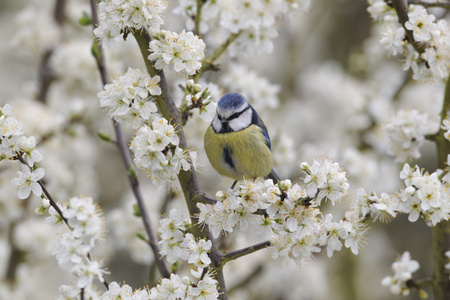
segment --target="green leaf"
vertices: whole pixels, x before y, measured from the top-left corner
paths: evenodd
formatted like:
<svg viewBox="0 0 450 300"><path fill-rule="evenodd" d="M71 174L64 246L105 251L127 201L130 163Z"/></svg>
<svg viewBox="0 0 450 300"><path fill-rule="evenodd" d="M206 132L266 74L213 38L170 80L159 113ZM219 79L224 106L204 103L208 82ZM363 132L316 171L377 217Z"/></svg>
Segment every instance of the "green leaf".
<svg viewBox="0 0 450 300"><path fill-rule="evenodd" d="M91 16L85 11L83 11L83 15L82 16L79 20L79 24L83 26L90 26L92 23Z"/></svg>
<svg viewBox="0 0 450 300"><path fill-rule="evenodd" d="M129 168L127 171L127 175L132 176L136 176L136 172L133 166L131 164Z"/></svg>
<svg viewBox="0 0 450 300"><path fill-rule="evenodd" d="M146 242L147 242L147 238L146 238L145 234L141 233L137 233L136 236L140 239Z"/></svg>
<svg viewBox="0 0 450 300"><path fill-rule="evenodd" d="M133 206L133 210L134 216L138 217L142 217L141 216L140 210L137 204L134 204Z"/></svg>
<svg viewBox="0 0 450 300"><path fill-rule="evenodd" d="M91 52L93 56L97 59L100 57L101 53L100 48L99 50L99 46L96 40L94 40L94 41L91 48Z"/></svg>
<svg viewBox="0 0 450 300"><path fill-rule="evenodd" d="M101 132L97 132L98 137L102 140L106 142L111 142L111 139L109 135L105 133Z"/></svg>

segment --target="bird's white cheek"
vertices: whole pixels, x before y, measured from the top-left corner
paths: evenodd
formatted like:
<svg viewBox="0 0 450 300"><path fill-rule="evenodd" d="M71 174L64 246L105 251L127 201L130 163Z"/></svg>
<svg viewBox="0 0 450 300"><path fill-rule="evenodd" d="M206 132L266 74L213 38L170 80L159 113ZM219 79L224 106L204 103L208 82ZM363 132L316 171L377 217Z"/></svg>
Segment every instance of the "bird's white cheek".
<svg viewBox="0 0 450 300"><path fill-rule="evenodd" d="M253 112L249 109L241 114L238 118L230 120L229 123L230 128L234 131L239 131L244 129L251 125L252 113Z"/></svg>
<svg viewBox="0 0 450 300"><path fill-rule="evenodd" d="M219 132L221 130L222 126L222 125L219 119L218 118L217 114L216 114L213 119L212 124L212 126L216 132Z"/></svg>

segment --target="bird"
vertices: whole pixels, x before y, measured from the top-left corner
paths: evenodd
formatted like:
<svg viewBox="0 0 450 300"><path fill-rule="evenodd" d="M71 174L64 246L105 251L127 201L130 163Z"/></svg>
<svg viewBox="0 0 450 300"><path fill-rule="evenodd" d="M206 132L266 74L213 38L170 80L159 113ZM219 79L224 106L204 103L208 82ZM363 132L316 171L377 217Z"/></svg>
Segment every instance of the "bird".
<svg viewBox="0 0 450 300"><path fill-rule="evenodd" d="M281 179L273 169L273 158L271 150L271 141L266 126L255 110L242 95L235 93L227 93L218 102L215 115L210 125L207 129L204 136L204 145L205 151L210 162L214 169L221 175L235 180L231 188L232 190L237 182L245 177L251 179L260 177L271 178L277 182Z"/></svg>

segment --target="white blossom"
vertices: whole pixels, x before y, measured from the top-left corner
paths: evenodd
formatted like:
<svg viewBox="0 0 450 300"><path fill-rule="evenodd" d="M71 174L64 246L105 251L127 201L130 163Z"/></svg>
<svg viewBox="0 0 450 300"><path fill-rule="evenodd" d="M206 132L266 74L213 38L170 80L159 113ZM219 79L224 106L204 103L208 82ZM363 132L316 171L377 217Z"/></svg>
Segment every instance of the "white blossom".
<svg viewBox="0 0 450 300"><path fill-rule="evenodd" d="M150 54L148 57L149 60L155 61L155 68L157 69L168 68L175 71L175 72L187 75L194 75L201 67L201 62L204 56L205 44L200 38L191 32L187 32L184 30L179 34L173 32L161 30L158 33L150 43Z"/></svg>
<svg viewBox="0 0 450 300"><path fill-rule="evenodd" d="M136 30L144 28L152 32L159 30L162 24L164 24L164 18L163 14L167 6L167 1L161 0L131 0L127 1L123 0L104 0L98 4L99 21L100 20L97 28L94 30L94 34L101 40L102 44L112 45L114 41L120 40L123 36L125 29L130 28Z"/></svg>
<svg viewBox="0 0 450 300"><path fill-rule="evenodd" d="M103 90L96 95L100 100L100 106L107 109L109 117L113 118L118 122L124 122L132 126L133 129L137 129L145 122L150 120L151 114L157 113L157 108L153 96L157 96L161 94L161 90L158 84L160 77L158 76L151 77L148 73L139 69L135 69L129 68L125 74L114 78L110 84L105 85Z"/></svg>
<svg viewBox="0 0 450 300"><path fill-rule="evenodd" d="M413 275L420 267L418 262L411 259L410 253L407 251L402 254L401 258L392 264L392 270L394 274L385 277L382 281L382 285L388 287L391 293L395 295L409 295L410 291L410 287L407 285L407 281L411 279Z"/></svg>
<svg viewBox="0 0 450 300"><path fill-rule="evenodd" d="M346 194L349 186L345 171L339 168L338 164L333 162L329 159L314 160L312 167L306 163L302 163L301 168L306 174L304 181L307 186L307 193L309 197L316 198L315 200L319 205L323 199L330 200L333 205L338 201L340 201Z"/></svg>
<svg viewBox="0 0 450 300"><path fill-rule="evenodd" d="M155 118L150 127L146 125L141 126L135 136L131 141L130 148L134 153L134 161L137 167L144 172L156 183L163 183L170 188L175 190L179 189L179 185L177 175L181 169L185 170L189 170L191 166L189 162L189 157L194 158L196 157L194 152L189 153L178 147L179 139L173 126L164 118Z"/></svg>
<svg viewBox="0 0 450 300"><path fill-rule="evenodd" d="M435 27L435 16L427 13L427 11L423 6L416 5L411 6L412 10L408 12L408 16L409 20L405 22L405 27L409 30L413 30L414 39L418 42L425 42L430 41L431 37L431 31L433 31Z"/></svg>
<svg viewBox="0 0 450 300"><path fill-rule="evenodd" d="M394 115L392 115L382 127L385 133L386 145L388 154L396 156L396 161L405 161L411 158L417 159L421 156L419 150L425 139L426 135L435 133L439 127L438 123L430 119L427 114L422 114L415 110L400 110Z"/></svg>
<svg viewBox="0 0 450 300"><path fill-rule="evenodd" d="M37 196L41 196L42 192L42 189L38 181L43 178L45 174L45 170L43 168L39 168L32 171L30 169L28 166L21 164L21 171L17 171L17 177L12 180L12 184L18 188L18 195L19 199L24 199L28 198L31 192Z"/></svg>
<svg viewBox="0 0 450 300"><path fill-rule="evenodd" d="M150 290L149 299L152 300L161 300L166 299L168 300L185 299L185 291L187 287L182 281L179 275L171 274L170 279L166 278L162 279L160 284Z"/></svg>
<svg viewBox="0 0 450 300"><path fill-rule="evenodd" d="M398 54L402 54L403 52L405 32L404 28L400 25L393 22L388 22L385 27L381 34L380 43L384 46L386 51L387 51L388 55L392 55L394 56Z"/></svg>

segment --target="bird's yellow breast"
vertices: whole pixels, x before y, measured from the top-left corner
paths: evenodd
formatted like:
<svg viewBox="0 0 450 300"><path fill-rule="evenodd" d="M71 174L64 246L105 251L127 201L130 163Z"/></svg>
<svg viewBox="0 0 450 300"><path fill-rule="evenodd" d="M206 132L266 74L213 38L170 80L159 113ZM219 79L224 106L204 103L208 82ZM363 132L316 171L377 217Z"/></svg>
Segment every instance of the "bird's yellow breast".
<svg viewBox="0 0 450 300"><path fill-rule="evenodd" d="M243 177L251 178L264 177L270 173L273 163L273 159L272 154L266 143L266 141L261 128L255 125L252 125L247 128L236 132L224 133L216 134L210 125L204 136L204 145L206 153L211 164L221 175L240 181Z"/></svg>

